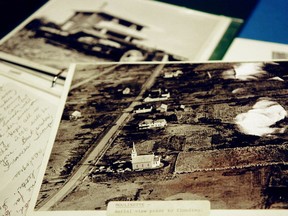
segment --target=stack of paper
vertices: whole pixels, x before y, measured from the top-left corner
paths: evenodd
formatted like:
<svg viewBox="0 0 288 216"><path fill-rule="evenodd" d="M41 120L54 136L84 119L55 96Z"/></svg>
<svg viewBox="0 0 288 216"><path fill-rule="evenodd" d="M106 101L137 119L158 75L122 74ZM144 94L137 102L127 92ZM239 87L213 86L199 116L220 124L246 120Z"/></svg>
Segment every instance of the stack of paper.
<svg viewBox="0 0 288 216"><path fill-rule="evenodd" d="M242 62L204 62L208 60L221 60L230 44L242 25L243 20L198 11L149 0L51 0L0 41L0 172L3 176L0 189L0 213L4 215L78 215L80 210L82 215L159 215L163 214L184 215L192 213L200 216L213 215L246 215L261 215L260 209L278 209L277 215L285 215L287 206L287 104L287 62L279 60L287 56L286 47L270 45L272 55L259 55L258 62L243 62L249 60L249 55L242 56L238 55L239 46L252 56L257 54L247 48L237 39L226 54L225 59ZM269 210L264 213L273 216L277 211ZM158 201L157 206L152 204L148 201ZM195 200L198 202L180 202Z"/></svg>

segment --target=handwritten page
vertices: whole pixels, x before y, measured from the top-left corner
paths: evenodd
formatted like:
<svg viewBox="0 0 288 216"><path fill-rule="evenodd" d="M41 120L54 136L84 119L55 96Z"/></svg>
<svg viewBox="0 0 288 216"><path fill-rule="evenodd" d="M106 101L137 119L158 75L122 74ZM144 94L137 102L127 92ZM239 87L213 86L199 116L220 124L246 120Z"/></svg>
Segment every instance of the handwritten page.
<svg viewBox="0 0 288 216"><path fill-rule="evenodd" d="M0 216L19 215L25 215L32 193L33 188L35 184L37 175L49 137L49 135L57 106L56 103L58 99L46 97L45 94L36 94L37 90L22 86L0 75L0 176Z"/></svg>

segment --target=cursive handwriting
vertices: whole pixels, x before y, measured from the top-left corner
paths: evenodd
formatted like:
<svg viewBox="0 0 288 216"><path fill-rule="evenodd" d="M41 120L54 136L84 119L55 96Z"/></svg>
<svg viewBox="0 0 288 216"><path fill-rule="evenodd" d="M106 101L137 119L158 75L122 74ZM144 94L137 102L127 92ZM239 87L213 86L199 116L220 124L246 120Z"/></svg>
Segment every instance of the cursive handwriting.
<svg viewBox="0 0 288 216"><path fill-rule="evenodd" d="M36 177L45 151L53 121L55 110L55 106L36 95L28 89L20 88L14 84L10 83L0 83L0 174L5 177L0 179L0 216L21 215L25 215L36 181Z"/></svg>
<svg viewBox="0 0 288 216"><path fill-rule="evenodd" d="M1 131L0 152L0 170L7 172L20 160L24 157L25 158L27 153L31 151L32 146L50 129L53 121L53 116L49 113L49 108L45 107L39 102L37 98L32 98L26 93L18 92L5 86L1 88L0 97L0 120ZM17 141L17 146L13 145ZM37 115L37 118L33 117Z"/></svg>

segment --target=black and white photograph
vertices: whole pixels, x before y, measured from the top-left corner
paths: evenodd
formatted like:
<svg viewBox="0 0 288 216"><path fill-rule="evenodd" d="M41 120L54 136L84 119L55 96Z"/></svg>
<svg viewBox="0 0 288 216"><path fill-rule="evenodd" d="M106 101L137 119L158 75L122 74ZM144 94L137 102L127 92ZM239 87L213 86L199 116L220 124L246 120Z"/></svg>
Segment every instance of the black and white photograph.
<svg viewBox="0 0 288 216"><path fill-rule="evenodd" d="M287 73L288 61L266 62L153 63L128 63L76 64L72 67L74 74L63 112L59 118L59 125L51 153L42 167L45 171L40 190L36 190L34 194L37 198L35 212L48 211L105 211L109 202L114 201L179 200L210 200L212 210L283 210L288 208L288 154L287 119L288 102Z"/></svg>
<svg viewBox="0 0 288 216"><path fill-rule="evenodd" d="M154 1L136 0L52 0L47 3L1 41L0 54L10 55L59 69L67 68L72 62L135 61L163 61L196 60L221 59L223 52L221 44L230 43L241 26L243 21L239 19L202 12L182 7Z"/></svg>

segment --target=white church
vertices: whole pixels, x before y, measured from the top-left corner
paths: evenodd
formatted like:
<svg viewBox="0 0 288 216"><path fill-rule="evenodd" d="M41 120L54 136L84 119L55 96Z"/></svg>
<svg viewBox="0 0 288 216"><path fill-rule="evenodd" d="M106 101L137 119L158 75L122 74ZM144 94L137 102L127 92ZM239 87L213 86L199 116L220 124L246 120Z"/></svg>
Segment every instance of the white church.
<svg viewBox="0 0 288 216"><path fill-rule="evenodd" d="M135 170L153 169L158 168L161 166L161 161L160 163L161 157L162 156L155 156L154 154L146 155L138 155L136 149L134 142L133 144L133 148L131 154L132 169Z"/></svg>

